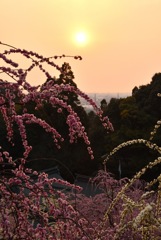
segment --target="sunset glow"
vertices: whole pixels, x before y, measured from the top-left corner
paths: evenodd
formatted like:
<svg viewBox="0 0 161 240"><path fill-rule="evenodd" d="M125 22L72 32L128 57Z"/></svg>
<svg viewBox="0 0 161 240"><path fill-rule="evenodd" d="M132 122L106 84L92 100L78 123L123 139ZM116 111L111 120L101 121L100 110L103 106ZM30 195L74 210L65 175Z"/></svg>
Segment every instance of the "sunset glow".
<svg viewBox="0 0 161 240"><path fill-rule="evenodd" d="M1 11L0 20L3 24L1 30L1 41L17 47L35 51L47 57L55 54L58 55L62 54L71 55L82 55L83 61L79 62L68 59L75 76L75 80L79 88L86 92L131 92L134 87L149 83L154 74L161 71L161 13L161 0L121 0L104 0L100 1L92 0L53 0L33 0L23 1L19 0L13 1L5 0L1 0ZM40 83L33 80L35 85ZM39 79L39 77L35 77L32 79Z"/></svg>

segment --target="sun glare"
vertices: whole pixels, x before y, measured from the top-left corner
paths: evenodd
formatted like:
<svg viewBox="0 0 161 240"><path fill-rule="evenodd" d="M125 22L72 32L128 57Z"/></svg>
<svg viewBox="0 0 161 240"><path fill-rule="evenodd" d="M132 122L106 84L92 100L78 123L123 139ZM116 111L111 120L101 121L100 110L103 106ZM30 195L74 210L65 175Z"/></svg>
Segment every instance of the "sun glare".
<svg viewBox="0 0 161 240"><path fill-rule="evenodd" d="M77 32L75 35L75 42L79 45L83 45L87 44L88 40L87 34L84 32Z"/></svg>

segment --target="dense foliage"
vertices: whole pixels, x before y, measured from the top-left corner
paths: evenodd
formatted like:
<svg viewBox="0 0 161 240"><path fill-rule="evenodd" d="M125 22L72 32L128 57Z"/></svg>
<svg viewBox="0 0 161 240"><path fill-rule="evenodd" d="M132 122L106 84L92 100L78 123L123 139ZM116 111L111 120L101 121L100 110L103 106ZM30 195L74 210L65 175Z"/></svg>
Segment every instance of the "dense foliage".
<svg viewBox="0 0 161 240"><path fill-rule="evenodd" d="M125 100L112 100L107 107L104 100L100 110L96 105L87 95L81 92L73 81L73 74L69 65L65 63L60 67L52 61L59 57L46 58L34 52L12 47L0 54L2 64L0 68L2 78L0 84L0 119L1 123L0 160L0 239L9 240L17 240L22 239L31 240L35 239L66 240L111 240L116 239L120 240L133 239L160 239L161 233L161 207L160 203L161 197L161 178L160 173L149 183L139 179L147 172L160 164L161 160L159 143L153 141L160 126L161 121L158 121L151 133L149 139L138 138L120 143L104 157L104 170L100 170L95 177L90 181L100 192L92 197L83 196L80 187L63 180L54 178L49 178L47 174L35 170L32 161L36 157L38 163L42 157L45 166L46 159L57 156L58 152L63 151L62 158L64 162L69 150L73 146L71 164L75 160L77 164L83 158L75 159L83 150L87 152L93 162L94 154L92 147L97 143L99 149L103 143L104 149L96 153L98 158L105 150L106 137L102 139L103 135L113 129L107 115L113 101L113 110L121 117L121 121L130 128L131 120L135 109L134 98L138 99L138 89L135 89L131 98ZM112 157L124 149L136 145L140 144L156 152L158 156L154 161L150 162L130 179L124 178L117 180L106 169ZM31 86L27 80L28 74L37 66L45 75L45 83L41 86ZM86 123L87 115L79 104L78 96L84 97L93 107L95 113L90 113L90 119ZM22 68L14 61L10 59L14 54L20 54L32 62L26 69ZM44 62L61 72L58 79L54 78L44 67ZM56 190L55 184L63 187L65 191ZM45 144L40 152L38 146L41 141ZM100 130L95 132L93 126ZM76 55L75 59L82 59ZM114 138L110 133L109 138ZM122 109L122 114L120 115L120 109ZM76 148L77 154L73 149ZM9 76L10 81L6 78ZM125 105L128 111L126 112Z"/></svg>
<svg viewBox="0 0 161 240"><path fill-rule="evenodd" d="M115 147L123 142L128 141L139 138L145 139L148 141L150 137L150 133L153 131L153 127L158 120L161 119L161 103L160 98L156 95L161 92L161 73L158 73L153 76L151 83L139 87L135 87L132 91L132 96L120 99L112 98L104 111L108 115L112 122L115 130L110 136L106 142L106 148L110 151ZM149 161L153 161L159 154L153 149L147 149L147 147L142 144L137 144L125 149L121 149L119 152L112 156L111 160L108 166L110 170L117 176L119 176L119 163L121 160L121 166L122 170L121 175L123 177L132 177L138 171L149 163ZM146 180L150 180L157 176L161 169L158 165L154 170L144 177ZM156 144L161 145L160 134L160 129L157 130L158 134L154 135L154 140Z"/></svg>

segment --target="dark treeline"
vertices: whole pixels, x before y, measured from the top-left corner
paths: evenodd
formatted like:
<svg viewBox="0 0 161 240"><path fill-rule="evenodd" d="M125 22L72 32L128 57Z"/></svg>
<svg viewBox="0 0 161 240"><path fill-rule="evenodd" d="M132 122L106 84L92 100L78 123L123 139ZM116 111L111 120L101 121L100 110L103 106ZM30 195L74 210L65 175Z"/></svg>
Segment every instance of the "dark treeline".
<svg viewBox="0 0 161 240"><path fill-rule="evenodd" d="M152 78L152 80L149 84L138 87L134 87L132 91L132 95L126 98L118 99L112 98L109 103L104 110L109 117L113 124L115 129L114 133L110 134L106 147L108 153L110 151L119 144L126 141L139 138L149 140L150 136L150 132L153 131L155 125L157 121L161 119L161 99L156 95L161 92L161 73L156 73ZM135 144L137 145L127 147L121 150L111 159L107 165L108 168L118 176L118 169L119 163L121 163L122 177L131 177L138 171L145 166L146 166L149 161L153 161L157 156L156 152L152 150L149 150L144 146L140 144ZM161 171L158 166L152 170L147 173L144 177L149 180L153 178L156 173ZM158 129L157 133L153 141L160 146L161 145L160 130Z"/></svg>
<svg viewBox="0 0 161 240"><path fill-rule="evenodd" d="M108 104L104 98L101 102L101 107L105 116L107 115L113 124L115 131L111 133L106 133L99 119L93 111L87 113L81 105L77 95L74 93L60 92L62 99L67 101L74 109L78 114L86 129L94 152L95 159L91 160L86 148L84 141L79 138L75 144L69 144L69 131L66 122L67 111L63 110L61 114L57 111L58 107L53 108L51 105L46 103L40 110L35 110L35 103L31 102L26 107L28 111L45 120L56 128L62 135L65 138L60 150L55 147L52 141L50 134L45 133L43 129L35 124L31 126L27 126L28 141L33 147L28 162L28 166L38 170L40 170L57 165L59 166L62 176L66 179L72 182L75 173L90 175L94 174L98 169L102 168L103 157L119 144L132 139L142 138L148 140L156 122L161 119L161 100L157 95L161 90L161 72L154 75L150 84L133 88L131 96L119 99L113 97ZM111 172L115 174L116 178L123 177L131 177L150 161L154 160L157 156L153 150L149 150L144 146L138 144L134 146L129 146L121 150L110 159L107 163L107 169ZM0 115L0 143L3 148L10 152L15 159L22 157L23 148L18 131L17 126L14 126L15 132L14 138L16 146L12 147L6 140L6 127ZM76 86L73 73L69 65L65 63L63 65L65 75L61 74L58 79L53 79L58 84L67 83ZM145 178L149 180L160 170L158 166L150 172L147 172ZM159 146L161 142L159 137L159 130L154 140ZM21 115L21 105L17 104L17 110ZM121 167L121 176L120 174Z"/></svg>

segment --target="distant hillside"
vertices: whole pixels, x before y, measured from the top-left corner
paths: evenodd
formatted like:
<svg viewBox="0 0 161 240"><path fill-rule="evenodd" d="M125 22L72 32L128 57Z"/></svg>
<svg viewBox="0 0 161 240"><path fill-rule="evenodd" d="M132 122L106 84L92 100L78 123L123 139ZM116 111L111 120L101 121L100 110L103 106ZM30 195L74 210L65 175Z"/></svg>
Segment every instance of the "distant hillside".
<svg viewBox="0 0 161 240"><path fill-rule="evenodd" d="M142 85L138 87L134 87L132 91L132 95L124 98L112 98L104 110L104 114L108 116L114 127L114 132L110 134L108 139L106 145L107 152L109 152L115 147L124 142L134 139L144 139L149 140L150 136L150 132L152 132L157 121L161 119L161 99L158 95L158 93L161 93L161 73L156 73L152 78L151 82L146 85ZM119 175L120 161L121 163L122 174L121 177L131 177L138 171L143 167L146 166L149 161L153 161L159 155L155 149L148 150L146 146L140 145L128 146L127 146L114 155L108 163L108 169L112 172L117 176ZM157 166L154 171L150 171L146 178L148 180L152 178L156 175L161 172L161 166ZM161 130L158 126L157 133L153 139L153 142L159 146L161 146L161 140L160 136Z"/></svg>

